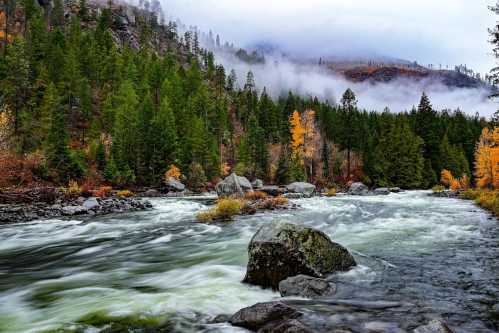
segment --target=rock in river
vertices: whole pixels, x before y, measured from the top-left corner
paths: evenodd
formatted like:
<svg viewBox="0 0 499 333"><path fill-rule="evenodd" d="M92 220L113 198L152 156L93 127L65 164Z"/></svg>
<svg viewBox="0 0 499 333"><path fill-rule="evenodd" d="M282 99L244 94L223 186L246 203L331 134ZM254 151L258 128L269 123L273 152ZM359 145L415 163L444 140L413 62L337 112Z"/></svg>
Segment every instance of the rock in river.
<svg viewBox="0 0 499 333"><path fill-rule="evenodd" d="M290 296L299 296L303 297L310 298L325 296L330 296L334 295L335 291L335 287L324 279L322 279L304 275L297 275L299 276L290 277L284 280L279 283L279 289L281 296L285 297Z"/></svg>
<svg viewBox="0 0 499 333"><path fill-rule="evenodd" d="M248 247L249 257L246 274L244 282L271 288L277 290L281 281L293 276L302 274L321 278L328 274L340 271L346 271L356 265L354 258L344 247L331 241L327 235L320 231L305 227L280 221L276 221L262 226L253 237Z"/></svg>
<svg viewBox="0 0 499 333"><path fill-rule="evenodd" d="M227 177L216 185L216 191L218 196L221 197L237 196L242 197L247 192L252 192L252 186L248 179L244 177L241 177L234 173L233 173Z"/></svg>
<svg viewBox="0 0 499 333"><path fill-rule="evenodd" d="M369 191L369 189L367 186L360 182L356 182L351 185L349 189L348 194L353 195L367 195Z"/></svg>
<svg viewBox="0 0 499 333"><path fill-rule="evenodd" d="M233 326L242 327L250 330L257 331L266 326L273 323L274 324L281 323L288 319L297 319L301 314L296 309L282 302L268 302L266 303L258 303L252 306L240 310L231 317L229 321Z"/></svg>
<svg viewBox="0 0 499 333"><path fill-rule="evenodd" d="M166 183L165 184L168 190L172 192L181 192L185 190L185 185L173 177L170 177Z"/></svg>
<svg viewBox="0 0 499 333"><path fill-rule="evenodd" d="M311 197L314 193L316 189L316 186L312 184L303 182L296 182L286 186L286 188L289 192L301 194L308 197Z"/></svg>
<svg viewBox="0 0 499 333"><path fill-rule="evenodd" d="M392 192L387 188L378 188L373 191L374 195L388 195Z"/></svg>

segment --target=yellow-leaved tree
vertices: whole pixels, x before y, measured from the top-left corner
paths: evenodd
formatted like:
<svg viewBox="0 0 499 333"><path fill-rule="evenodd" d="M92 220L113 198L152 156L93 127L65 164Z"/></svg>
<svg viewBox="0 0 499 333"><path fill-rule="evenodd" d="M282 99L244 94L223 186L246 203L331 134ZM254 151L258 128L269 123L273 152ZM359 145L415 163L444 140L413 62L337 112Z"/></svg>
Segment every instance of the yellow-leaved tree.
<svg viewBox="0 0 499 333"><path fill-rule="evenodd" d="M169 178L173 178L179 181L182 176L180 169L175 165L171 164L170 168L165 174L165 181L167 182L171 179Z"/></svg>
<svg viewBox="0 0 499 333"><path fill-rule="evenodd" d="M302 153L304 144L305 136L305 129L302 124L301 117L298 111L294 111L290 118L290 129L292 138L291 139L291 146L294 157L302 161Z"/></svg>
<svg viewBox="0 0 499 333"><path fill-rule="evenodd" d="M484 128L476 147L475 154L475 175L478 188L499 188L499 128L495 127L493 131L489 130L488 128Z"/></svg>
<svg viewBox="0 0 499 333"><path fill-rule="evenodd" d="M317 127L315 117L315 110L308 109L303 113L302 120L304 132L303 156L304 156L308 174L310 180L312 180L314 176L314 172L313 168L314 164L314 159L319 152L320 148L320 133Z"/></svg>

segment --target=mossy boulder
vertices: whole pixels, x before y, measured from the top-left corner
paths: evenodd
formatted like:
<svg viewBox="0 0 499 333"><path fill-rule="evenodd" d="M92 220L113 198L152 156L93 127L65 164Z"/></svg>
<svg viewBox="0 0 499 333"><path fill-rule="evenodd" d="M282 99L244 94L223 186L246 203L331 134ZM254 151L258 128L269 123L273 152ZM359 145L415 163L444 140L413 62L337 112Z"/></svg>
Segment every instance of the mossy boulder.
<svg viewBox="0 0 499 333"><path fill-rule="evenodd" d="M277 290L281 281L293 276L301 274L319 278L335 272L346 271L357 264L354 259L345 247L331 241L329 237L321 231L281 221L276 221L260 228L250 242L248 250L249 260L244 282Z"/></svg>

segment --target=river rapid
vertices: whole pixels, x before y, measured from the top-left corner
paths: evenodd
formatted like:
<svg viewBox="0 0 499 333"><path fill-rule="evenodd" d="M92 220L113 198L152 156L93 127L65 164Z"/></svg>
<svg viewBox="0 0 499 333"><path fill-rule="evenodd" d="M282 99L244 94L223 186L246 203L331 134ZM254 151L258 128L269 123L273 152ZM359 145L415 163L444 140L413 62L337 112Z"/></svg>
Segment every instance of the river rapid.
<svg viewBox="0 0 499 333"><path fill-rule="evenodd" d="M286 300L305 310L308 324L318 331L329 331L334 328L347 328L355 332L407 332L433 318L444 318L455 332L498 332L499 326L494 308L499 301L499 224L489 214L466 201L429 197L427 192L407 192L388 196L319 198L294 200L302 207L296 210L267 212L240 218L229 224L209 225L195 223L195 213L210 206L210 202L175 199L153 199L154 210L101 217L66 220L52 220L0 227L0 332L127 332L236 332L246 332L226 324L207 324L213 317L222 314L230 315L241 308L260 302L281 299L278 293L241 283L245 273L247 258L247 246L252 236L262 224L278 219L299 223L322 230L335 241L345 246L354 254L359 266L352 271L328 277L337 284L337 295L328 299L317 300L291 299Z"/></svg>

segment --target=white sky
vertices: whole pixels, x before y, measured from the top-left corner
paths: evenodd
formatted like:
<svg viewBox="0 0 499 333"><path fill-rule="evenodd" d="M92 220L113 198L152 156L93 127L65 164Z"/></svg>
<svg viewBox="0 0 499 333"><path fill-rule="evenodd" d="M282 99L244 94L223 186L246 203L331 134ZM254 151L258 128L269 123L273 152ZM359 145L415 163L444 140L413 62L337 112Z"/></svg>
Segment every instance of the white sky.
<svg viewBox="0 0 499 333"><path fill-rule="evenodd" d="M288 0L254 0L248 1L226 0L162 0L163 7L168 16L177 17L188 25L195 25L204 31L212 30L224 39L241 46L245 46L260 42L270 42L279 45L288 52L312 56L339 55L365 56L369 55L388 56L410 60L415 60L422 64L450 65L465 64L483 73L488 71L494 64L488 39L487 29L495 24L496 18L486 7L493 4L494 0L311 0L304 1Z"/></svg>

